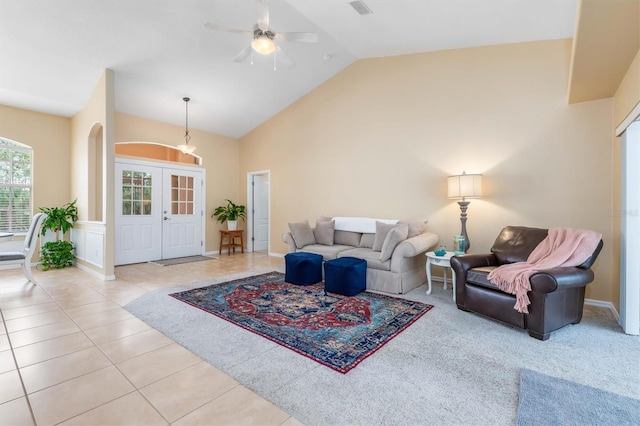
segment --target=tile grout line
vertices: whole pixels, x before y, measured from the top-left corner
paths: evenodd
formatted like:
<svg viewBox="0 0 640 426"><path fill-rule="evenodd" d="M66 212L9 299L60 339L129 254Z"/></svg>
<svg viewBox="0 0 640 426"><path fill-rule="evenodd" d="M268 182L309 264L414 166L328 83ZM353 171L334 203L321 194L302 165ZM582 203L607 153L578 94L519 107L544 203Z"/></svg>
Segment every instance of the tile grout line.
<svg viewBox="0 0 640 426"><path fill-rule="evenodd" d="M129 383L130 383L134 390L111 400L105 402L81 413L79 413L69 418L62 420L62 422L67 421L118 399L131 393L136 392L141 395L158 414L162 418L169 423L169 422L147 398L143 395L135 384L127 376L107 355L84 330L58 301L48 292L44 286L40 285L40 287L47 295L68 317L89 340L93 345ZM13 349L10 342L12 354L16 368L20 377L21 383L26 397L33 422L37 426L34 415L17 363ZM104 295L97 290L82 284L86 287L108 299L113 302L113 300L107 296ZM63 383L74 379L69 379L60 383ZM4 325L4 316L3 318L3 327ZM90 374L89 372L82 375Z"/></svg>
<svg viewBox="0 0 640 426"><path fill-rule="evenodd" d="M20 369L18 366L10 336L7 328L2 310L0 308L0 317L2 320L2 324L6 334L14 364L17 373L20 380L21 385L29 411L33 424L33 425L37 425L29 397L26 390Z"/></svg>

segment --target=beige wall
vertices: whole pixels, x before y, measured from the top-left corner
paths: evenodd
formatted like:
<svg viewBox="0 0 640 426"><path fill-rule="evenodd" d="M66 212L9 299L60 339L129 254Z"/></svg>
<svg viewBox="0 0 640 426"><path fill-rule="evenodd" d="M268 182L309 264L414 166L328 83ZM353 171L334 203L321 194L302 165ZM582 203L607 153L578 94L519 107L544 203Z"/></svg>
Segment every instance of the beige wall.
<svg viewBox="0 0 640 426"><path fill-rule="evenodd" d="M632 63L615 93L614 100L614 127L619 126L638 104L640 101L640 51L637 51ZM612 193L613 199L613 204L620 213L622 204L621 197L621 175L622 161L621 138L616 136L613 146L613 189ZM620 283L620 269L618 266L620 261L621 227L621 219L619 214L615 214L612 219L613 223L614 236L613 241L613 257L615 261L613 271L613 282ZM617 309L620 310L620 287L617 285L612 288L612 301ZM635 30L640 32L640 12L637 17L637 24ZM633 38L634 34L628 35Z"/></svg>
<svg viewBox="0 0 640 426"><path fill-rule="evenodd" d="M113 278L115 273L114 268L114 243L113 188L114 152L113 141L114 99L114 80L113 71L107 69L103 72L87 102L83 108L71 118L72 132L71 167L71 196L77 200L79 221L83 222L90 221L95 218L95 197L102 197L103 201L99 206L104 206L105 215L100 215L103 225L99 226L95 223L85 225L94 229L98 226L103 236L103 244L101 255L103 266L99 267L78 258L77 262L107 278ZM101 139L104 153L103 159L105 184L103 194L95 194L96 169L95 164L96 153L95 148L95 131L102 131ZM80 229L84 228L85 224L79 223L76 227Z"/></svg>
<svg viewBox="0 0 640 426"><path fill-rule="evenodd" d="M95 188L91 183L95 177L90 173L94 168L90 161L92 148L90 144L90 134L94 125L105 126L106 120L106 101L105 78L104 74L97 83L96 87L83 109L74 115L71 120L72 126L72 165L71 188L72 193L77 200L79 220L84 221L90 220L89 211L89 192Z"/></svg>
<svg viewBox="0 0 640 426"><path fill-rule="evenodd" d="M239 142L235 139L190 128L191 144L197 147L196 154L202 157L202 166L206 171L206 204L205 210L206 224L206 251L218 250L219 238L219 229L226 229L226 224L222 225L209 218L215 207L223 204L226 197L239 203L238 190L240 184L239 177ZM184 128L169 124L120 113L116 113L115 142L154 142L169 145L176 146L184 142Z"/></svg>
<svg viewBox="0 0 640 426"><path fill-rule="evenodd" d="M71 201L69 181L70 183L71 150L71 131L70 120L67 118L4 106L0 105L0 137L10 139L24 144L33 148L33 212L38 212L38 207L50 207L61 206Z"/></svg>
<svg viewBox="0 0 640 426"><path fill-rule="evenodd" d="M589 298L610 301L612 293L612 222L606 211L612 210L612 99L566 105L571 40L560 40L447 51L358 61L241 139L240 197L246 199L246 172L271 169L272 238L271 251L282 253L287 251L279 236L287 230L287 222L309 219L312 223L319 215L359 215L401 219L428 218L428 226L450 249L452 236L460 231L459 206L446 198L446 176L463 172L484 174L484 198L470 202L468 227L473 253L488 250L503 225L514 224L543 227L570 227L594 229L604 235L605 247L595 266L596 281L586 289Z"/></svg>

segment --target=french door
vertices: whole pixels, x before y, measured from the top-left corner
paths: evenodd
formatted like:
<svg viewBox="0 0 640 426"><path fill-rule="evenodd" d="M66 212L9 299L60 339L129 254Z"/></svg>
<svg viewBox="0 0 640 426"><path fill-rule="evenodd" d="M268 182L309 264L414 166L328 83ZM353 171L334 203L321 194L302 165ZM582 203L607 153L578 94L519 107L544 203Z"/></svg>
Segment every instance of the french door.
<svg viewBox="0 0 640 426"><path fill-rule="evenodd" d="M115 250L115 265L129 264L201 254L203 249L202 170L186 168L174 168L131 162L116 161L116 202L115 223L116 227Z"/></svg>

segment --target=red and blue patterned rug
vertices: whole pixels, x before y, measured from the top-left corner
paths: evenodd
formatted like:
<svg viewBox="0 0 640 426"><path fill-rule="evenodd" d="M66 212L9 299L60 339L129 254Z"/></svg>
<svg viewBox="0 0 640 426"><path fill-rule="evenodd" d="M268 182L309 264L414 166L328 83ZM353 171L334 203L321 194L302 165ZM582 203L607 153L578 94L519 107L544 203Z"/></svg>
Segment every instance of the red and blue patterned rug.
<svg viewBox="0 0 640 426"><path fill-rule="evenodd" d="M366 292L350 297L332 293L325 294L323 283L307 286L299 286L284 282L284 274L277 272L268 273L171 294L172 297L217 316L308 357L341 373L346 373L405 329L431 309L433 305Z"/></svg>

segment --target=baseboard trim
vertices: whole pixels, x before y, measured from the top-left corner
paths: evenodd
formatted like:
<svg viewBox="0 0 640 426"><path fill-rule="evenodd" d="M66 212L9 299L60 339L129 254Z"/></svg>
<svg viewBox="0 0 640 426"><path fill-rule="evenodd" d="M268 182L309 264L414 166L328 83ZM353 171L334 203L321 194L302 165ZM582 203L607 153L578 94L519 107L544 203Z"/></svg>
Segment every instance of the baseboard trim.
<svg viewBox="0 0 640 426"><path fill-rule="evenodd" d="M116 275L111 275L107 276L96 271L84 265L77 262L74 262L74 266L81 270L90 274L97 278L101 279L105 281L111 281L116 279Z"/></svg>
<svg viewBox="0 0 640 426"><path fill-rule="evenodd" d="M585 299L585 305L607 308L611 311L615 318L618 323L620 319L620 318L619 314L614 305L610 302L603 301L592 299Z"/></svg>

